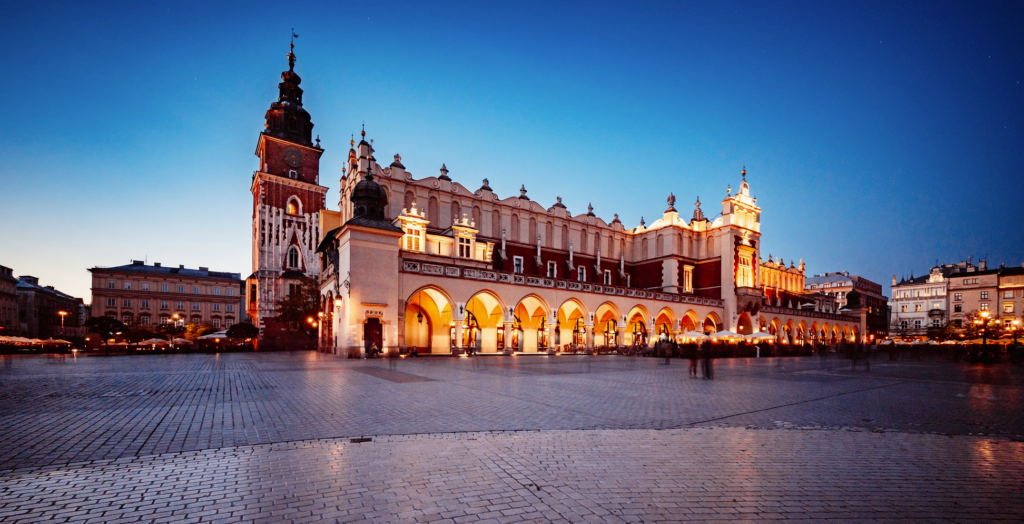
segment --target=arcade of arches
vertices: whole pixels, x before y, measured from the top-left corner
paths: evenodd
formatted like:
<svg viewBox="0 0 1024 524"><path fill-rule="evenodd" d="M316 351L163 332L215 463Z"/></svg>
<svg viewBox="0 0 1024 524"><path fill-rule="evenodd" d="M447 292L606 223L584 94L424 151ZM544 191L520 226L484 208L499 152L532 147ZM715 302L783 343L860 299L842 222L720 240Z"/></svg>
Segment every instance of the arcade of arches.
<svg viewBox="0 0 1024 524"><path fill-rule="evenodd" d="M470 348L479 353L523 352L532 353L553 351L572 352L607 346L651 345L663 334L675 339L691 332L715 333L725 328L718 308L685 304L660 304L656 301L588 296L544 297L542 293L526 291L511 298L492 289L482 289L467 297L458 297L437 285L427 285L415 290L404 302L404 317L399 319L400 345L420 353L448 354ZM855 326L795 322L791 319L784 325L780 319L751 318L745 312L738 325L749 334L755 326L776 336L778 342L795 344L851 340L858 334Z"/></svg>

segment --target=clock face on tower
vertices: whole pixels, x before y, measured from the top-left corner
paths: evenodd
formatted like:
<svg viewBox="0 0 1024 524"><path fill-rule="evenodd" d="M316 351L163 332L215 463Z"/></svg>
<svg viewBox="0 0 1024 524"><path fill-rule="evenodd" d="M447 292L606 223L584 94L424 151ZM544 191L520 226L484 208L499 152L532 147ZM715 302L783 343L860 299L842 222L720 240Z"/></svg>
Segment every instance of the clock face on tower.
<svg viewBox="0 0 1024 524"><path fill-rule="evenodd" d="M286 163L293 168L299 168L302 164L302 152L298 148L290 147L284 150L284 158Z"/></svg>

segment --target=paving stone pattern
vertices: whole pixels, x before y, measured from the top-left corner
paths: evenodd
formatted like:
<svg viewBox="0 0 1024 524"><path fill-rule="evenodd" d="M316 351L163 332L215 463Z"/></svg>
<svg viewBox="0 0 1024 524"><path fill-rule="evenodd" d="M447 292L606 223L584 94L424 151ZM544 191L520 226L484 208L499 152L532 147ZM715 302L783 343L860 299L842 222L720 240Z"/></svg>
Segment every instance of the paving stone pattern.
<svg viewBox="0 0 1024 524"><path fill-rule="evenodd" d="M1024 374L1020 368L932 362L873 362L870 370L851 370L847 361L812 358L719 360L714 381L688 379L685 360L662 366L657 359L612 357L517 357L354 361L307 353L82 358L9 357L0 362L0 522L70 521L461 522L805 521L876 522L1021 521L1024 517ZM351 437L369 437L371 442L353 443Z"/></svg>

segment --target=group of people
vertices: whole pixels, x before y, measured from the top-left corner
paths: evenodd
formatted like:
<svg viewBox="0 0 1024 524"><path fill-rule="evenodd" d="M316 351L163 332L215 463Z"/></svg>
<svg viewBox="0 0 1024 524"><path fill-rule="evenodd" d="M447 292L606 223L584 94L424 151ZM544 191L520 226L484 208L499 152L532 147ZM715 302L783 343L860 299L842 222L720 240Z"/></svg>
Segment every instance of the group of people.
<svg viewBox="0 0 1024 524"><path fill-rule="evenodd" d="M689 363L689 370L690 378L698 378L698 363L701 370L702 379L713 379L713 349L712 345L709 341L705 340L701 345L688 345L687 356ZM656 344L656 354L665 359L664 364L669 365L673 356L679 355L679 346L675 341L671 339L663 333Z"/></svg>

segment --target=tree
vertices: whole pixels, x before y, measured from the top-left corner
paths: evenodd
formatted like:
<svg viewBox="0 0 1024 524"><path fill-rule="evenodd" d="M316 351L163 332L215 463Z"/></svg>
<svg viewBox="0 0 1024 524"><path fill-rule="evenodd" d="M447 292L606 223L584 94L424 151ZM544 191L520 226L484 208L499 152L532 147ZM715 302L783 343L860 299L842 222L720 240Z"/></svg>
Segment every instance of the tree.
<svg viewBox="0 0 1024 524"><path fill-rule="evenodd" d="M230 338L250 339L258 337L259 329L249 322L239 322L229 327L226 334Z"/></svg>
<svg viewBox="0 0 1024 524"><path fill-rule="evenodd" d="M215 332L213 328L206 323L193 322L185 326L184 334L184 338L193 341L204 335Z"/></svg>
<svg viewBox="0 0 1024 524"><path fill-rule="evenodd" d="M167 322L169 323L162 324L157 327L156 332L161 335L162 338L169 340L173 340L173 338L180 338L185 332L185 327L177 325L172 322Z"/></svg>
<svg viewBox="0 0 1024 524"><path fill-rule="evenodd" d="M311 336L316 332L316 328L308 321L311 317L315 321L319 320L318 314L320 310L319 304L320 300L319 287L315 279L307 277L302 277L297 285L288 293L287 297L278 302L278 320L289 322L298 326L302 331Z"/></svg>
<svg viewBox="0 0 1024 524"><path fill-rule="evenodd" d="M89 332L98 334L103 337L104 345L106 345L109 339L115 335L123 333L127 331L127 326L120 321L112 317L103 316L91 317L84 323Z"/></svg>

